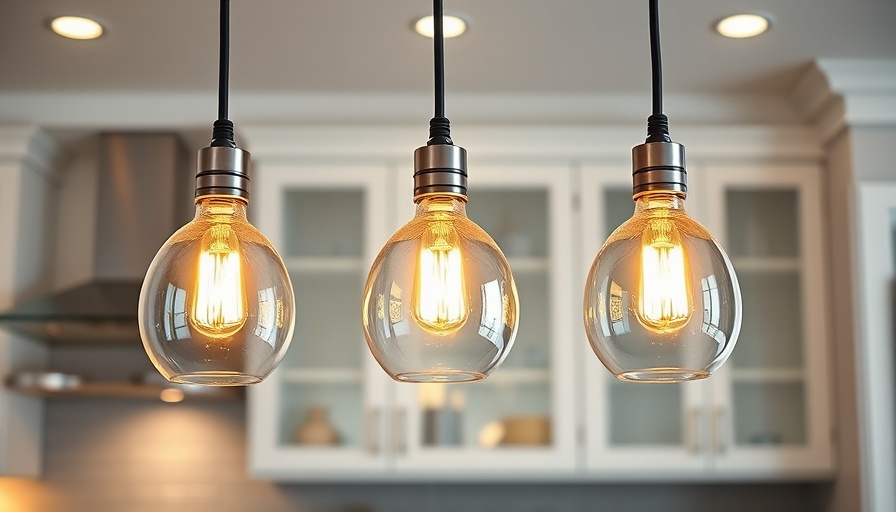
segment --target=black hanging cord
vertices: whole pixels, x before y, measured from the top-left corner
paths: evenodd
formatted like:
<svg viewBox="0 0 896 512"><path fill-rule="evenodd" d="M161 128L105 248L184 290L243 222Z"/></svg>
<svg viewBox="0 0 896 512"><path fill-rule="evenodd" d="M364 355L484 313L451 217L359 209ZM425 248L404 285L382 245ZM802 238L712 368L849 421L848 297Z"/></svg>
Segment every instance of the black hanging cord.
<svg viewBox="0 0 896 512"><path fill-rule="evenodd" d="M663 113L663 98L662 69L658 4L658 0L649 0L649 21L652 76L652 115L648 117L648 133L647 142L672 142L669 136L668 119Z"/></svg>
<svg viewBox="0 0 896 512"><path fill-rule="evenodd" d="M218 118L214 124L211 146L218 146L235 147L233 124L228 118L229 76L230 0L220 0L220 36L219 69L218 112Z"/></svg>
<svg viewBox="0 0 896 512"><path fill-rule="evenodd" d="M434 54L434 74L435 108L434 116L430 123L430 138L427 145L444 144L453 144L450 135L450 122L445 116L444 40L443 27L443 0L433 0Z"/></svg>

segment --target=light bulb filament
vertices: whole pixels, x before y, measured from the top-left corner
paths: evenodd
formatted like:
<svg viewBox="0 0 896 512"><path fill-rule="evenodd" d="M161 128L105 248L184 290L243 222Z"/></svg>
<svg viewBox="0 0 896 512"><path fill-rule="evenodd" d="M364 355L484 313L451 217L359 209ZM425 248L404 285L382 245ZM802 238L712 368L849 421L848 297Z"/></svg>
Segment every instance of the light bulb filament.
<svg viewBox="0 0 896 512"><path fill-rule="evenodd" d="M460 328L469 316L469 310L463 274L462 255L460 249L451 242L452 235L457 236L449 222L438 222L429 228L433 237L421 247L418 261L415 309L416 317L421 326L437 334L450 334Z"/></svg>
<svg viewBox="0 0 896 512"><path fill-rule="evenodd" d="M199 256L192 320L194 326L208 336L219 338L230 336L241 328L247 317L241 270L239 246L235 234L228 225L214 225L202 239L202 250Z"/></svg>
<svg viewBox="0 0 896 512"><path fill-rule="evenodd" d="M687 277L687 261L675 228L669 219L652 220L642 240L641 263L641 280L639 304L639 317L646 326L660 332L666 332L678 329L686 323L690 317L692 309Z"/></svg>

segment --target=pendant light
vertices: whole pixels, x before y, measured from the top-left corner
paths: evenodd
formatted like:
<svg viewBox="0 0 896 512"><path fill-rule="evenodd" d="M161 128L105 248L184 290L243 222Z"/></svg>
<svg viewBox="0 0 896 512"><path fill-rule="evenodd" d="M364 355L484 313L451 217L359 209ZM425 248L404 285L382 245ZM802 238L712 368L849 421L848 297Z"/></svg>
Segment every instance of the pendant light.
<svg viewBox="0 0 896 512"><path fill-rule="evenodd" d="M452 143L448 120L444 115L444 53L442 0L434 0L435 115L430 124L430 137L426 146L416 149L414 156L414 187L415 217L390 238L372 265L363 297L363 329L370 350L383 369L395 380L409 382L470 382L486 378L506 357L513 343L518 327L518 296L508 262L491 237L467 217L465 209L467 198L467 171L466 150Z"/></svg>
<svg viewBox="0 0 896 512"><path fill-rule="evenodd" d="M667 118L662 112L662 86L659 32L658 0L649 0L650 31L653 83L653 113L648 119L648 136L646 142L633 148L633 199L636 203L634 216L613 232L598 253L586 281L584 301L584 322L591 346L603 364L620 380L651 382L674 382L706 378L726 361L733 349L741 327L741 296L735 272L726 254L703 226L687 216L684 209L687 187L684 145L670 141Z"/></svg>
<svg viewBox="0 0 896 512"><path fill-rule="evenodd" d="M141 337L147 354L161 374L172 382L220 386L244 385L260 382L276 367L288 347L294 329L294 294L288 274L280 257L267 239L247 221L250 154L236 146L232 122L227 119L229 58L229 0L220 0L220 37L219 116L214 126L211 144L199 151L195 198L196 212L194 219L171 236L154 258L145 277L140 295L138 319Z"/></svg>

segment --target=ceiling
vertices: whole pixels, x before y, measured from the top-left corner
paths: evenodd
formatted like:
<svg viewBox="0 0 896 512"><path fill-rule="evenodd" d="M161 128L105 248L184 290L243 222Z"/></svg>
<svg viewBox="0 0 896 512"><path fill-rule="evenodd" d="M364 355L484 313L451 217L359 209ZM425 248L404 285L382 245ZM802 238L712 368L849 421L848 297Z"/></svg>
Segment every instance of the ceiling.
<svg viewBox="0 0 896 512"><path fill-rule="evenodd" d="M106 0L0 0L0 93L131 92L197 92L214 90L217 78L217 1L209 0L110 1ZM662 31L666 89L672 92L727 94L785 94L813 59L821 58L896 58L896 0L676 0L661 2ZM647 1L615 0L446 0L446 13L463 16L471 24L467 34L446 43L448 92L479 94L598 94L648 91ZM432 88L431 41L412 32L412 20L431 11L431 3L423 0L232 0L232 90L245 93L335 94L425 93ZM774 24L771 32L749 40L727 40L712 31L713 22L726 15L745 11L770 13ZM48 17L63 14L87 15L103 22L108 32L99 40L83 42L60 38L45 27Z"/></svg>

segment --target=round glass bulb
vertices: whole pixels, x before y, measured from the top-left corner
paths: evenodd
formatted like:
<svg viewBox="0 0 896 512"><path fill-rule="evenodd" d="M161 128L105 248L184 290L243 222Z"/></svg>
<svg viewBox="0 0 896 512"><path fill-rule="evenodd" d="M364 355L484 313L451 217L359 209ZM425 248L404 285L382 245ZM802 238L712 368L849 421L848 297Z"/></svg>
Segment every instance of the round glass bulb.
<svg viewBox="0 0 896 512"><path fill-rule="evenodd" d="M140 294L138 320L144 348L155 366L164 377L173 382L219 386L244 385L260 382L275 368L284 355L292 336L294 325L294 296L289 276L279 255L266 238L246 220L246 203L235 197L204 197L197 201L195 218L171 236L156 255L147 272Z"/></svg>
<svg viewBox="0 0 896 512"><path fill-rule="evenodd" d="M518 296L508 262L490 236L466 216L465 199L447 195L431 195L419 200L414 218L391 237L373 263L364 292L363 309L363 329L369 348L381 366L394 380L411 382L462 382L483 380L502 362L511 349L518 327Z"/></svg>
<svg viewBox="0 0 896 512"><path fill-rule="evenodd" d="M741 327L741 295L734 270L726 254L705 229L685 213L682 198L671 193L658 193L638 197L634 215L613 233L598 253L587 278L584 299L584 317L587 335L594 351L604 365L621 380L656 382L672 382L706 378L726 361L733 349Z"/></svg>

